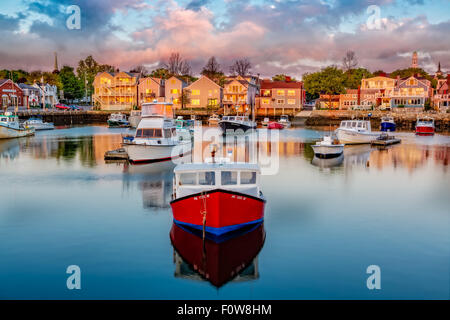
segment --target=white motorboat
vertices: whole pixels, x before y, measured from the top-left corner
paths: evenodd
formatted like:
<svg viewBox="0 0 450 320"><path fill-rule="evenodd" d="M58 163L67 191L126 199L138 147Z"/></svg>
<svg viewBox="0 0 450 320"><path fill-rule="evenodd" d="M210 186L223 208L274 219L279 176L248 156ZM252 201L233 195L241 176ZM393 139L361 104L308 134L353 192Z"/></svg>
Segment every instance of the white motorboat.
<svg viewBox="0 0 450 320"><path fill-rule="evenodd" d="M263 121L262 120L261 124L263 127L267 127L270 121L271 120L267 117L265 117Z"/></svg>
<svg viewBox="0 0 450 320"><path fill-rule="evenodd" d="M220 117L216 114L214 114L210 116L208 120L208 124L211 126L217 126L220 120Z"/></svg>
<svg viewBox="0 0 450 320"><path fill-rule="evenodd" d="M49 122L44 122L41 118L35 117L31 117L33 118L29 118L28 120L24 122L25 126L32 127L37 131L40 130L53 130L54 128L54 124Z"/></svg>
<svg viewBox="0 0 450 320"><path fill-rule="evenodd" d="M191 139L180 137L173 120L172 103L155 102L143 104L142 109L142 118L138 126L134 137L124 137L123 146L127 151L130 163L135 164L142 164L174 160L190 153L192 146Z"/></svg>
<svg viewBox="0 0 450 320"><path fill-rule="evenodd" d="M336 131L336 135L340 143L347 144L368 144L372 141L377 139L380 135L380 133L372 132L371 129L371 125L370 121L366 120L347 120L341 122L340 127Z"/></svg>
<svg viewBox="0 0 450 320"><path fill-rule="evenodd" d="M250 129L252 129L256 128L256 123L253 121L249 120L249 116L224 116L220 122L219 120L219 125L222 130L224 134L229 133L233 134L239 132L237 131L242 131L244 132Z"/></svg>
<svg viewBox="0 0 450 320"><path fill-rule="evenodd" d="M280 119L278 122L283 125L284 128L289 128L291 126L291 122L289 120L289 116L287 115L282 115L281 114Z"/></svg>
<svg viewBox="0 0 450 320"><path fill-rule="evenodd" d="M137 128L138 125L141 119L141 111L139 110L132 110L128 119L128 121L130 125L131 128Z"/></svg>
<svg viewBox="0 0 450 320"><path fill-rule="evenodd" d="M334 144L331 136L325 136L323 140L318 142L314 145L311 146L313 150L316 157L325 159L338 157L343 154L344 149L344 145L342 144Z"/></svg>
<svg viewBox="0 0 450 320"><path fill-rule="evenodd" d="M0 115L0 139L5 139L23 137L27 136L34 135L35 131L35 128L26 126L20 123L18 116L12 115L10 112Z"/></svg>
<svg viewBox="0 0 450 320"><path fill-rule="evenodd" d="M115 113L111 114L107 121L108 125L112 128L125 127L129 127L130 125L126 115L121 113Z"/></svg>

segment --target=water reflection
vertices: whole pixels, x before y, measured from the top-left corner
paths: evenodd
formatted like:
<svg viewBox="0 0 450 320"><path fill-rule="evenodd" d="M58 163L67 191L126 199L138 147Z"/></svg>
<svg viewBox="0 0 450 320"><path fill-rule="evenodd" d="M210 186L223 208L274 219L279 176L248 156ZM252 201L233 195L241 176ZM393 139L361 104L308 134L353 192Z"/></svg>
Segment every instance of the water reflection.
<svg viewBox="0 0 450 320"><path fill-rule="evenodd" d="M170 237L174 250L175 277L180 278L201 281L207 281L216 287L221 287L230 281L249 281L259 279L258 263L257 256L264 244L265 238L265 233L263 224L248 230L242 231L238 234L234 234L231 238L224 238L220 243L207 238L203 241L201 233L197 233L193 230L183 229L174 223L170 232Z"/></svg>

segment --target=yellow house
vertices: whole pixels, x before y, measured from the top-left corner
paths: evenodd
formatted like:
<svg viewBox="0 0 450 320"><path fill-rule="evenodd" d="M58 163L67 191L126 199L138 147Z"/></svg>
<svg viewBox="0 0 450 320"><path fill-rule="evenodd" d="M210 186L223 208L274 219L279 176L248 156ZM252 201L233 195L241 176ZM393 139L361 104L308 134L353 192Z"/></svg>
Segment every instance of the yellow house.
<svg viewBox="0 0 450 320"><path fill-rule="evenodd" d="M236 76L234 77L228 77L225 83L223 93L223 104L225 108L229 108L237 106L240 112L250 112L251 103L255 103L255 97L258 90L258 86L250 78L246 79L240 76Z"/></svg>
<svg viewBox="0 0 450 320"><path fill-rule="evenodd" d="M377 76L370 78L366 79L362 79L361 84L361 90L374 89L379 91L375 95L379 105L383 108L390 108L391 102L391 97L394 91L396 84L396 80L388 77Z"/></svg>
<svg viewBox="0 0 450 320"><path fill-rule="evenodd" d="M146 77L140 79L138 88L139 102L139 106L142 106L142 103L152 102L155 100L163 102L165 95L165 83L164 79L152 77Z"/></svg>
<svg viewBox="0 0 450 320"><path fill-rule="evenodd" d="M96 75L93 83L94 89L93 99L94 103L99 105L101 110L112 111L126 111L131 109L138 104L137 93L139 75L126 72L119 72L113 73L107 72L103 72Z"/></svg>
<svg viewBox="0 0 450 320"><path fill-rule="evenodd" d="M183 90L187 85L184 81L175 76L172 76L172 77L166 80L165 83L165 101L168 102L172 102L175 109L176 108L181 108L181 95Z"/></svg>
<svg viewBox="0 0 450 320"><path fill-rule="evenodd" d="M190 103L185 107L192 108L219 108L221 105L223 92L223 88L206 76L202 76L202 77L185 88L190 91Z"/></svg>

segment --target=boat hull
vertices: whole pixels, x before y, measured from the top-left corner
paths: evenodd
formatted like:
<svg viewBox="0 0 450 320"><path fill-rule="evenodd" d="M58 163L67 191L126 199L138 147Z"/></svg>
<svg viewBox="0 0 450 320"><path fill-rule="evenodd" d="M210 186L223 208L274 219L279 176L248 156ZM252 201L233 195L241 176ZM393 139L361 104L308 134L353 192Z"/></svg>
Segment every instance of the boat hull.
<svg viewBox="0 0 450 320"><path fill-rule="evenodd" d="M137 125L138 127L140 120L141 122L141 116L130 116L128 120L129 120L130 127L133 128L137 128Z"/></svg>
<svg viewBox="0 0 450 320"><path fill-rule="evenodd" d="M218 236L241 229L248 226L262 222L264 217L265 200L264 199L232 191L219 189L215 189L206 192L191 195L173 200L171 204L173 214L174 222L179 225L192 228L199 230L203 230L203 212L206 212L206 217L205 232Z"/></svg>
<svg viewBox="0 0 450 320"><path fill-rule="evenodd" d="M9 128L4 126L0 126L0 139L7 139L16 138L34 135L35 131L35 129L34 128L22 129L17 129Z"/></svg>
<svg viewBox="0 0 450 320"><path fill-rule="evenodd" d="M218 123L224 134L232 133L231 134L241 131L245 132L251 129L253 129L257 127L255 126L247 125L245 124L232 122L226 121L222 121Z"/></svg>
<svg viewBox="0 0 450 320"><path fill-rule="evenodd" d="M417 126L416 129L416 134L419 135L434 135L435 131L434 127L430 126Z"/></svg>
<svg viewBox="0 0 450 320"><path fill-rule="evenodd" d="M372 141L377 139L380 135L380 134L373 133L355 132L357 131L344 130L340 128L336 130L336 135L340 143L347 144L370 144L371 142Z"/></svg>
<svg viewBox="0 0 450 320"><path fill-rule="evenodd" d="M279 130L284 129L284 125L280 123L276 122L273 122L268 124L268 129L273 130Z"/></svg>
<svg viewBox="0 0 450 320"><path fill-rule="evenodd" d="M127 152L130 164L145 164L159 162L169 161L174 160L189 154L191 151L191 142L186 142L186 143L174 145L150 145L127 143L123 143L123 147Z"/></svg>
<svg viewBox="0 0 450 320"><path fill-rule="evenodd" d="M311 145L312 148L316 157L323 159L327 159L336 158L343 154L344 149L344 145L321 146L323 145Z"/></svg>
<svg viewBox="0 0 450 320"><path fill-rule="evenodd" d="M128 122L117 121L111 120L107 120L108 126L111 128L119 128L130 127L130 123Z"/></svg>
<svg viewBox="0 0 450 320"><path fill-rule="evenodd" d="M396 130L396 126L395 123L387 122L382 122L381 125L381 131L384 132L394 132Z"/></svg>

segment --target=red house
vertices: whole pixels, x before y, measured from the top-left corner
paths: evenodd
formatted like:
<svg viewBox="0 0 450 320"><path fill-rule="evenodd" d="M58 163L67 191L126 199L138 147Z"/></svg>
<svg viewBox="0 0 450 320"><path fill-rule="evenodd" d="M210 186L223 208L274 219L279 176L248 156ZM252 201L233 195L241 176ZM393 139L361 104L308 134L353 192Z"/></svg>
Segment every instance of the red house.
<svg viewBox="0 0 450 320"><path fill-rule="evenodd" d="M15 83L9 79L0 79L0 88L1 104L2 108L23 106L24 101L23 90Z"/></svg>

